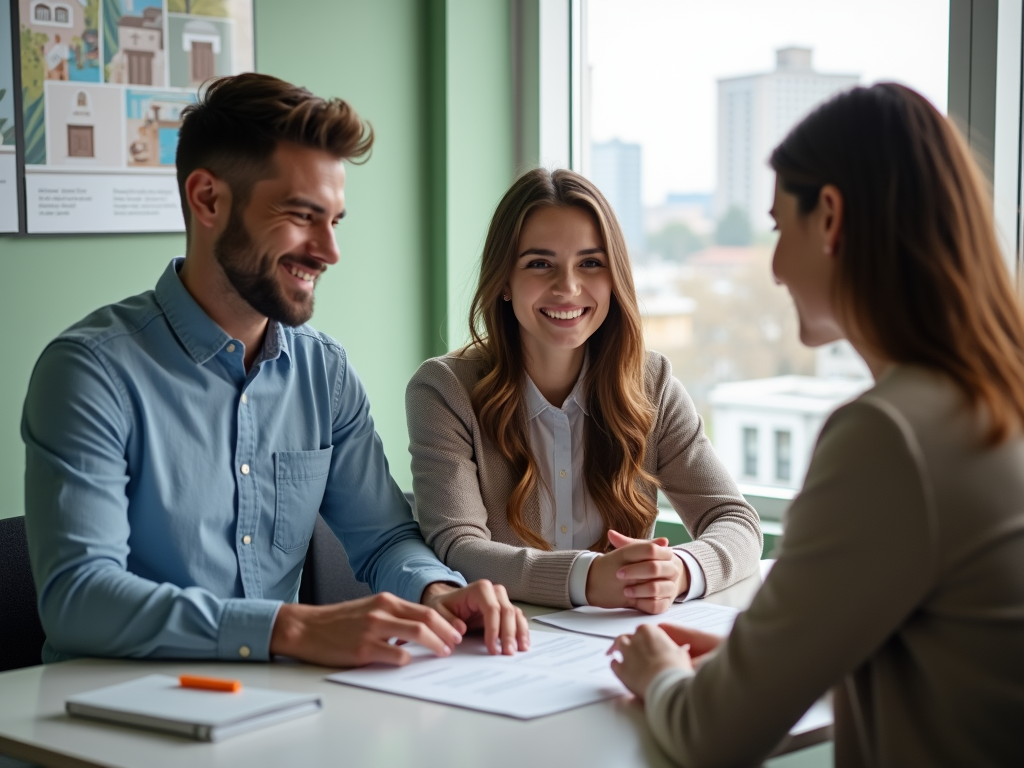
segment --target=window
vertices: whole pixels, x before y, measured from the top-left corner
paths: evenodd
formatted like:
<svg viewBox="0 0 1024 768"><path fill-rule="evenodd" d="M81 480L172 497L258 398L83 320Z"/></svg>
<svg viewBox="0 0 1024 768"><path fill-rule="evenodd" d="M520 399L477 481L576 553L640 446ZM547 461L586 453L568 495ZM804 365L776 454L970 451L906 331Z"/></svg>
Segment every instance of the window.
<svg viewBox="0 0 1024 768"><path fill-rule="evenodd" d="M783 481L790 481L791 477L791 432L787 430L777 430L775 433L775 474L776 480Z"/></svg>
<svg viewBox="0 0 1024 768"><path fill-rule="evenodd" d="M59 23L67 24L70 21L68 8L59 6L54 9L54 20Z"/></svg>
<svg viewBox="0 0 1024 768"><path fill-rule="evenodd" d="M579 82L580 116L573 128L573 140L583 146L576 167L598 184L615 210L630 250L648 347L666 355L703 416L721 458L735 479L753 484L758 477L758 428L765 418L802 426L774 431L774 466L765 465L765 482L794 490L801 485L809 451L829 410L872 384L866 366L846 343L814 351L799 343L797 318L787 291L773 282L770 265L775 239L770 218L775 176L766 163L772 150L813 107L853 85L895 80L916 88L945 113L949 74L949 0L759 0L720 0L714 3L582 0Z"/></svg>
<svg viewBox="0 0 1024 768"><path fill-rule="evenodd" d="M40 4L35 7L34 14L34 20L42 22L47 22L51 21L51 9L46 5Z"/></svg>
<svg viewBox="0 0 1024 768"><path fill-rule="evenodd" d="M742 431L743 463L743 475L749 478L756 478L758 474L758 432L757 428L749 427L744 427Z"/></svg>

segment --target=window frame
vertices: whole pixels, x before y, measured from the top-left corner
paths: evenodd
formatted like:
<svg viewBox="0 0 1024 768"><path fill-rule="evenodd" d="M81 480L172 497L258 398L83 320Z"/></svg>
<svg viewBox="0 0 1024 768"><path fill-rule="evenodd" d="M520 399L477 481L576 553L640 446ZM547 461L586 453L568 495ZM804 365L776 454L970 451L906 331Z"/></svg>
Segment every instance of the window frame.
<svg viewBox="0 0 1024 768"><path fill-rule="evenodd" d="M1024 216L1022 210L1024 183L1024 10L1022 0L950 0L948 112L967 140L988 180L1003 252L1020 294L1024 297ZM514 110L516 125L516 165L521 169L533 166L567 167L585 174L589 165L589 88L585 29L588 0L511 0ZM779 522L795 492L788 489L766 490L740 484L740 489L771 527Z"/></svg>

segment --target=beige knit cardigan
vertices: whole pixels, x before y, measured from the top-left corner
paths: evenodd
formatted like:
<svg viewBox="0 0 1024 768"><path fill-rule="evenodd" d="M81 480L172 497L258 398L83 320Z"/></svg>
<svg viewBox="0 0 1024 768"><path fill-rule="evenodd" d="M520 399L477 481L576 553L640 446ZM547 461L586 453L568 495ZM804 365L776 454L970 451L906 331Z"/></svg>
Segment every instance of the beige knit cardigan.
<svg viewBox="0 0 1024 768"><path fill-rule="evenodd" d="M511 599L552 606L571 607L568 588L569 574L579 550L545 551L527 546L510 528L506 515L507 502L518 479L512 466L483 433L471 405L470 391L486 371L478 353L471 351L460 356L452 354L425 361L407 386L406 404L417 515L426 540L441 560L470 580L485 578L505 586ZM648 394L659 410L648 440L644 468L656 478L694 540L679 547L692 554L704 571L708 595L755 572L761 552L762 538L757 513L744 499L715 454L703 428L703 422L680 382L671 375L671 365L661 354L649 352L644 375ZM541 530L539 492L535 492L525 504L524 519L533 531Z"/></svg>

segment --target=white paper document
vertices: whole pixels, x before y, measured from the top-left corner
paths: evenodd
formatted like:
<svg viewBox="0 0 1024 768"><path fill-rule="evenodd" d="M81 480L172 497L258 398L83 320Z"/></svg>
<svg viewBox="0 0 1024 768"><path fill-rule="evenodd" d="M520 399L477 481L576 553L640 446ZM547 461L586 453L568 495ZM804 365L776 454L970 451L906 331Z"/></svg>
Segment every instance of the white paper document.
<svg viewBox="0 0 1024 768"><path fill-rule="evenodd" d="M719 635L728 635L739 612L736 608L696 600L688 602L674 604L664 613L653 615L630 609L606 609L587 606L533 617L535 621L569 631L609 638L614 638L622 634L633 633L642 624L673 623Z"/></svg>
<svg viewBox="0 0 1024 768"><path fill-rule="evenodd" d="M795 736L828 727L833 725L833 712L830 700L824 698L817 701L791 729L789 733Z"/></svg>
<svg viewBox="0 0 1024 768"><path fill-rule="evenodd" d="M327 679L334 682L523 719L536 718L629 693L612 673L606 653L610 645L606 640L546 632L533 632L530 650L510 656L490 656L481 639L466 637L449 658L436 657L428 650L415 644L404 646L414 657L407 666L395 668L379 665L332 674Z"/></svg>

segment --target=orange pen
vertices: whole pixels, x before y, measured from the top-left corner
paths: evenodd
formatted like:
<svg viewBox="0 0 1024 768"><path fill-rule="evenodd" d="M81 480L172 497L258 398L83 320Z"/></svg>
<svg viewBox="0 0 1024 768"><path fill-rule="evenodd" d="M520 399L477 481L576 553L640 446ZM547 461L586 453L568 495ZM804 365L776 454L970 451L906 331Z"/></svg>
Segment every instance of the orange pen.
<svg viewBox="0 0 1024 768"><path fill-rule="evenodd" d="M179 678L179 683L181 687L186 688L198 689L221 692L230 692L232 693L240 691L242 687L241 681L193 675L181 675Z"/></svg>

